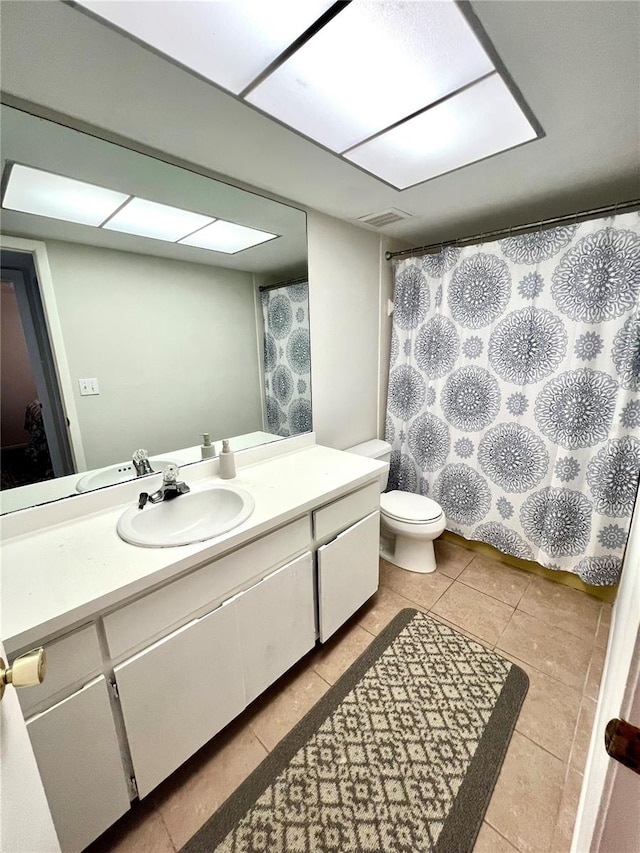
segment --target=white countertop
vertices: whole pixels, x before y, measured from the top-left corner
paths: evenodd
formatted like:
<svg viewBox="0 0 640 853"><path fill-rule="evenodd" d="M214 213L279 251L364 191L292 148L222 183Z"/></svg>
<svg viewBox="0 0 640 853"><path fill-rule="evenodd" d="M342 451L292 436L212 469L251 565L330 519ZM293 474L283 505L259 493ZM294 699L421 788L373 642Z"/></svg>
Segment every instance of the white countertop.
<svg viewBox="0 0 640 853"><path fill-rule="evenodd" d="M115 528L119 516L131 506L132 484L113 487L112 497L122 495L127 500L95 511L96 501L79 495L70 501L86 501L87 514L6 538L2 546L2 609L0 621L2 638L8 654L23 649L46 637L88 620L97 613L172 577L208 561L307 512L312 508L374 479L384 466L375 460L312 444L281 455L241 467L233 480L227 481L247 490L255 499L255 509L248 519L230 532L201 543L167 548L146 548L130 545L119 538ZM185 479L194 492L220 481L218 475L192 481L185 470Z"/></svg>

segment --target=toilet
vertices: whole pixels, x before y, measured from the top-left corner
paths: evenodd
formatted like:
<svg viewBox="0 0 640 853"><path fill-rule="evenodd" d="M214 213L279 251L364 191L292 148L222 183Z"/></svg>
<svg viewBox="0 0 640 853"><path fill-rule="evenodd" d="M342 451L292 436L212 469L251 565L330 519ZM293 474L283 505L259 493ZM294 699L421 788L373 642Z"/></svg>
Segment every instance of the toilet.
<svg viewBox="0 0 640 853"><path fill-rule="evenodd" d="M391 445L381 440L371 440L346 449L349 452L386 462L387 467L380 477L381 494L380 499L381 523L381 556L395 565L410 571L420 573L435 572L436 566L433 542L445 529L446 519L443 511L439 504L427 497L413 493L396 490L384 492L387 482L391 452ZM384 540L390 535L396 540L392 549L388 549Z"/></svg>

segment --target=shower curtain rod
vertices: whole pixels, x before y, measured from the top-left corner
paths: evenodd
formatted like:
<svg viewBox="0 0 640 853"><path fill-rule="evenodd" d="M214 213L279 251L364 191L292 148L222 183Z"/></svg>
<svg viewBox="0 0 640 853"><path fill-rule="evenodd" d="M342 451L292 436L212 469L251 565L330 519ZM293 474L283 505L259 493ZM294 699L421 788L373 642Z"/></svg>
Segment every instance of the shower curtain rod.
<svg viewBox="0 0 640 853"><path fill-rule="evenodd" d="M291 286L296 284L307 283L309 277L306 276L295 279L288 280L281 282L266 286L259 286L259 291L264 292L268 291L282 287L286 287Z"/></svg>
<svg viewBox="0 0 640 853"><path fill-rule="evenodd" d="M428 245L392 252L387 251L385 255L386 261L394 258L427 253L442 249L448 246L458 246L466 243L483 242L487 239L492 239L503 236L511 236L516 232L533 230L565 222L570 222L574 223L601 216L607 213L614 213L635 208L640 208L640 198L618 203L602 207L557 217L517 226L484 232L471 236L436 242Z"/></svg>

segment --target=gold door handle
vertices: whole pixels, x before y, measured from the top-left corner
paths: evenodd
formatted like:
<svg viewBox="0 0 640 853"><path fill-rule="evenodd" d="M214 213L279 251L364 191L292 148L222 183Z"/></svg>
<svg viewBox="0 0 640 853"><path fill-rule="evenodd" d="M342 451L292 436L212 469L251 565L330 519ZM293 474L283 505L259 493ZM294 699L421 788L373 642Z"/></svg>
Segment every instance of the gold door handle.
<svg viewBox="0 0 640 853"><path fill-rule="evenodd" d="M36 685L43 682L46 672L46 656L44 648L38 648L23 654L14 661L11 667L5 667L5 662L0 657L0 701L2 698L7 684L13 684L16 688Z"/></svg>

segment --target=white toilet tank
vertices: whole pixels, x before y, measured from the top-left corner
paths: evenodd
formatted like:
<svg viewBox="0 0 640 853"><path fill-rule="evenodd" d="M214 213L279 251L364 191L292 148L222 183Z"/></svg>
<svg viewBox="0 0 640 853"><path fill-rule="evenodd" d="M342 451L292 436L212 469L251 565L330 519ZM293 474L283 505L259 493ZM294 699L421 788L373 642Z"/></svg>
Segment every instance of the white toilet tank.
<svg viewBox="0 0 640 853"><path fill-rule="evenodd" d="M390 444L382 440L374 439L346 448L346 452L368 457L386 463L386 468L380 475L380 491L383 492L387 485L390 459L392 448Z"/></svg>

